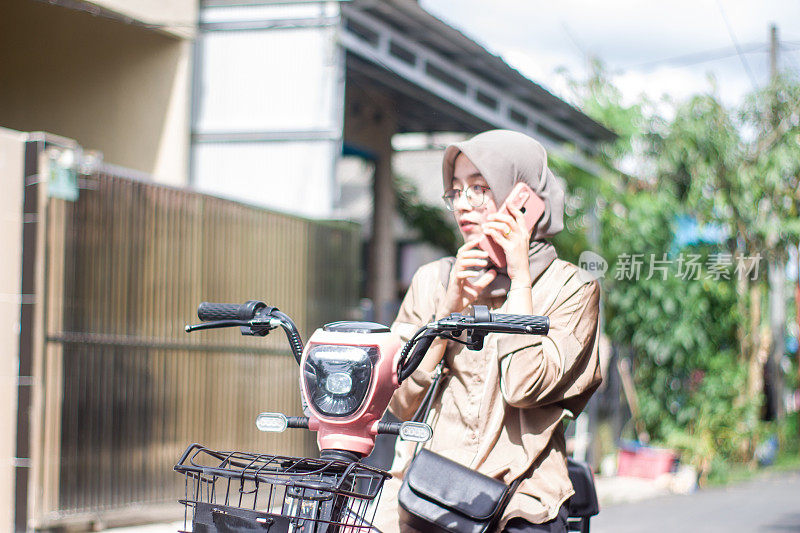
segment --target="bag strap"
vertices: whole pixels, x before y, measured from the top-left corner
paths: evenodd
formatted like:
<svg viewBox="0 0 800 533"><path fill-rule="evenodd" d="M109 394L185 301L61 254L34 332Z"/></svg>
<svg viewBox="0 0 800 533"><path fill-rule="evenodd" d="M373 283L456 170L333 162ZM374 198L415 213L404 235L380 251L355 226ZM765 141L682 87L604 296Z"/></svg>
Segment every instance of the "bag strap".
<svg viewBox="0 0 800 533"><path fill-rule="evenodd" d="M427 391L420 405L410 420L416 422L425 422L432 406L433 400L438 392L444 367L445 356L444 355L435 368L432 382ZM451 272L455 262L455 257L447 257L442 262L440 269L440 281L445 288L447 288ZM431 317L432 321L436 319L436 315L434 313ZM418 447L414 454L416 455Z"/></svg>
<svg viewBox="0 0 800 533"><path fill-rule="evenodd" d="M416 422L423 422L426 420L432 406L433 401L440 387L444 364L444 356L435 368L432 382L427 391L420 405L410 420Z"/></svg>

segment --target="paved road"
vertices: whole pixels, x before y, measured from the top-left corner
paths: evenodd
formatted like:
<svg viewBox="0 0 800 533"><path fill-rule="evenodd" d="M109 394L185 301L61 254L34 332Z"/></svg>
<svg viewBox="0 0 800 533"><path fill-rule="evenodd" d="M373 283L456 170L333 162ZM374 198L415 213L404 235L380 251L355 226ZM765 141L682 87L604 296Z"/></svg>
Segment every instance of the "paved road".
<svg viewBox="0 0 800 533"><path fill-rule="evenodd" d="M600 515L592 519L591 533L779 533L800 532L800 472L774 474L730 487L709 489L686 496L665 496L637 503L613 505L602 509Z"/></svg>

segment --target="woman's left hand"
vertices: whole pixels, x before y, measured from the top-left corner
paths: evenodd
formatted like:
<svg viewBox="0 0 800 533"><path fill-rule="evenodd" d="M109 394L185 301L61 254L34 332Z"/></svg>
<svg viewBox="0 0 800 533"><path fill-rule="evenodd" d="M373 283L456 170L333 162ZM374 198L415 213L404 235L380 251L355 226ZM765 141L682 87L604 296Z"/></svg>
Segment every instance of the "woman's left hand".
<svg viewBox="0 0 800 533"><path fill-rule="evenodd" d="M530 287L531 283L529 268L529 248L532 231L526 227L523 213L517 209L511 209L511 215L504 212L493 213L488 216L488 222L484 224L483 231L502 247L506 256L506 267L507 273L513 285Z"/></svg>

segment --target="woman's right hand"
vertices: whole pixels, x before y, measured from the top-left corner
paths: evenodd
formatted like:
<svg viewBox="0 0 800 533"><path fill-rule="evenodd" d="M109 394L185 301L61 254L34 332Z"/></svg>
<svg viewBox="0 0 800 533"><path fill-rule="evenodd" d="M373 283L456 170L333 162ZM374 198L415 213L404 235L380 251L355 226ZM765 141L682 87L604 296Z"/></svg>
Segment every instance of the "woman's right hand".
<svg viewBox="0 0 800 533"><path fill-rule="evenodd" d="M480 294L497 276L497 272L493 269L489 269L488 252L477 247L480 240L476 239L468 242L459 248L451 273L443 305L441 310L442 316L437 316L437 319L447 316L451 313L459 313L469 306L473 304Z"/></svg>

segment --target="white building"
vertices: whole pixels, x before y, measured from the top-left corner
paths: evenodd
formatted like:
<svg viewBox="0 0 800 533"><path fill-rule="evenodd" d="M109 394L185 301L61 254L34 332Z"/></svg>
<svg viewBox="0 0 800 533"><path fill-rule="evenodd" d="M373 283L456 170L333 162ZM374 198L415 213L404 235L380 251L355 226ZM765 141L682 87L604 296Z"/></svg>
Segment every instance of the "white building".
<svg viewBox="0 0 800 533"><path fill-rule="evenodd" d="M593 172L592 157L599 142L613 138L613 133L523 76L463 34L430 15L413 0L277 1L203 0L197 42L192 134L191 185L204 191L310 217L329 218L354 215L341 211L342 187L340 164L346 156L360 157L373 163L373 214L369 232L368 291L376 306L378 319L390 319L384 307L396 298L396 255L393 224L392 139L398 133L476 132L497 127L523 131L540 140L550 151L561 154ZM436 164L423 179L439 175Z"/></svg>

